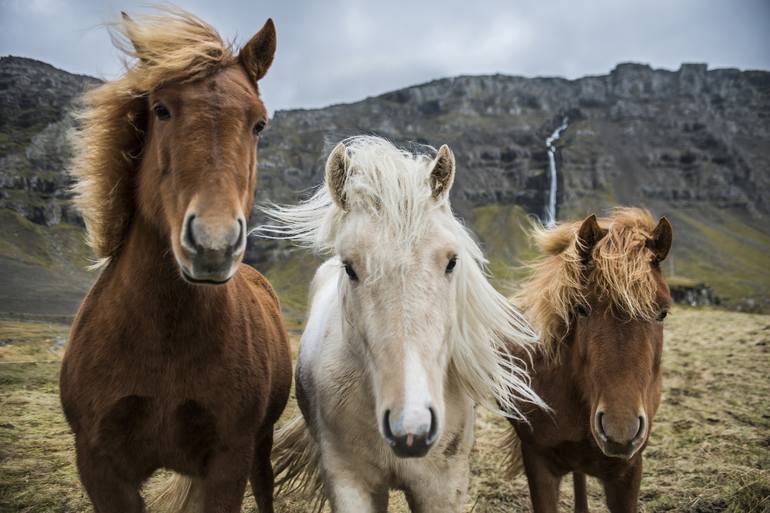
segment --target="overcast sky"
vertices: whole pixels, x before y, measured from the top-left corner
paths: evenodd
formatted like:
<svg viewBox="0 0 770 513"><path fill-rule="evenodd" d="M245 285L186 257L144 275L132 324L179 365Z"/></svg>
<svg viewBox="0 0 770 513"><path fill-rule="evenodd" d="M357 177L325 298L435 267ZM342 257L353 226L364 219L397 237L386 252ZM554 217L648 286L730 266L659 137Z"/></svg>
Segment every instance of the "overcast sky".
<svg viewBox="0 0 770 513"><path fill-rule="evenodd" d="M275 63L260 87L270 110L301 107L318 107L341 102L348 102L433 79L462 74L506 74L576 78L588 74L605 74L621 61L641 62L676 70L681 62L707 62L710 67L736 67L744 69L770 69L770 0L504 0L496 1L344 0L178 0L174 3L193 12L215 26L225 38L244 42L272 15L277 25L279 45ZM120 72L121 64L102 23L116 18L120 10L140 13L147 1L121 0L0 0L0 53L38 58L66 70L110 79Z"/></svg>

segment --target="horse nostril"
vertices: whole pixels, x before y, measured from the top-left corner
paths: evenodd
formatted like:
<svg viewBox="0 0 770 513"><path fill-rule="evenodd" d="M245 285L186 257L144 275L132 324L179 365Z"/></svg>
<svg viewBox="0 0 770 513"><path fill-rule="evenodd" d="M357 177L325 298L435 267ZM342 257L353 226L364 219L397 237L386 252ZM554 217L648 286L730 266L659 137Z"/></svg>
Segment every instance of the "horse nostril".
<svg viewBox="0 0 770 513"><path fill-rule="evenodd" d="M606 440L607 438L605 427L603 423L604 417L604 411L597 411L596 414L595 425L597 431L602 438Z"/></svg>
<svg viewBox="0 0 770 513"><path fill-rule="evenodd" d="M432 446L435 441L437 437L438 429L438 424L435 413L434 409L431 407L429 407L430 416L431 418L431 422L426 442L428 446Z"/></svg>
<svg viewBox="0 0 770 513"><path fill-rule="evenodd" d="M386 440L391 446L395 445L396 441L391 429L390 422L390 411L389 409L385 411L383 418L383 430L384 436Z"/></svg>
<svg viewBox="0 0 770 513"><path fill-rule="evenodd" d="M198 245L193 232L193 223L195 218L195 214L191 214L187 219L183 236L183 244L187 250L193 253L197 253Z"/></svg>
<svg viewBox="0 0 770 513"><path fill-rule="evenodd" d="M239 229L238 235L235 242L229 249L227 254L233 255L240 247L241 249L244 239L245 233L243 220L240 218L238 218L237 221Z"/></svg>
<svg viewBox="0 0 770 513"><path fill-rule="evenodd" d="M638 429L632 441L636 441L643 437L645 433L645 420L644 416L640 415L638 418Z"/></svg>

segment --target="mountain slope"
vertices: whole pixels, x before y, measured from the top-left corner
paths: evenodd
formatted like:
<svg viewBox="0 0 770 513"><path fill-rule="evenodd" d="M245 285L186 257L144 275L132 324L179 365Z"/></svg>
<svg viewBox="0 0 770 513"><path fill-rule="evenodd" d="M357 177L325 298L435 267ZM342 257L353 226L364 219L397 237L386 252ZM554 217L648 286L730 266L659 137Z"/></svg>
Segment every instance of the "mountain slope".
<svg viewBox="0 0 770 513"><path fill-rule="evenodd" d="M677 71L655 70L640 64L621 64L608 75L574 80L501 76L467 76L439 80L353 103L312 110L277 111L260 145L258 201L295 202L322 180L325 155L341 138L362 133L383 135L398 143L449 144L457 156L458 172L451 198L456 211L477 233L491 258L494 273L505 278L520 276L510 265L533 254L522 231L529 215L543 217L549 188L548 157L544 140L567 118L567 128L556 142L558 219L578 217L619 204L649 206L656 214L670 216L675 228L675 248L666 268L670 274L708 283L729 305L747 307L768 306L770 274L766 272L770 240L770 73L764 71L708 70L705 65L684 65ZM10 57L0 59L0 202L4 225L35 224L35 230L15 229L23 239L39 228L45 235L63 226L79 226L80 220L71 207L64 166L69 155L65 134L72 122L67 110L79 92L96 81L57 70L37 61ZM273 278L289 310L299 315L304 306L305 285L313 273L314 259L279 242L251 241L247 259ZM72 310L92 276L80 272L85 254L81 242L69 240L58 246L70 275L37 265L67 283ZM0 279L23 274L18 264L32 265L38 250L33 246L23 258L9 249L15 245L5 229L0 234ZM49 278L42 277L18 293L22 295L44 286ZM0 311L27 308L22 304L9 308L4 298Z"/></svg>

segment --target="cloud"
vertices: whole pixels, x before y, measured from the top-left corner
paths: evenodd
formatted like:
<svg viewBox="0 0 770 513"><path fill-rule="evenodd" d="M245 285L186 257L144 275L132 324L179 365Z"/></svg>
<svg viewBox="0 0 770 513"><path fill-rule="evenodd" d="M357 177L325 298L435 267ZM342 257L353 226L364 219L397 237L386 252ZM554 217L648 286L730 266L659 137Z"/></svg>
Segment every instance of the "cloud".
<svg viewBox="0 0 770 513"><path fill-rule="evenodd" d="M279 31L279 49L275 64L261 86L270 109L313 107L354 100L432 79L463 74L503 73L529 76L554 75L570 78L606 73L620 61L638 61L676 70L681 62L707 62L710 66L770 69L770 31L766 30L770 4L764 0L731 1L671 0L628 1L624 0L558 0L537 2L520 0L432 1L401 0L363 2L356 0L292 0L209 2L202 0L177 1L179 5L209 21L227 38L247 39L272 15ZM120 10L141 11L145 1L57 0L0 0L0 52L39 58L65 70L109 78L120 72L121 61L101 23L115 18Z"/></svg>

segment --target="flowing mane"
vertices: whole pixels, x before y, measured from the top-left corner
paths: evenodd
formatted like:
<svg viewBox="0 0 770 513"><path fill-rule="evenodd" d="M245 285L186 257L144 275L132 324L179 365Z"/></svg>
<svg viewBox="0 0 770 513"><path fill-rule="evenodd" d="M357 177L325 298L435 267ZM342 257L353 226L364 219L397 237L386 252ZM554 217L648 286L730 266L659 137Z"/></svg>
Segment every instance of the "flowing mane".
<svg viewBox="0 0 770 513"><path fill-rule="evenodd" d="M649 267L653 254L646 244L656 226L656 222L648 210L635 208L618 208L608 217L599 219L600 226L609 232L594 246L591 264L587 274L581 257L577 234L581 221L565 223L552 228L535 227L533 237L543 256L531 265L532 276L522 284L514 299L541 336L540 350L554 357L558 345L569 332L571 318L577 305L586 304L584 293L587 286L593 289L618 312L631 318L650 320L656 317L655 296L657 286Z"/></svg>
<svg viewBox="0 0 770 513"><path fill-rule="evenodd" d="M162 7L158 13L134 20L126 16L113 25L113 42L127 57L135 59L120 78L104 83L84 95L82 108L78 114L79 128L73 135L74 153L71 172L75 179L76 203L85 220L89 244L103 265L117 252L134 211L134 174L140 161L146 122L148 93L165 84L199 79L235 62L237 58L230 47L210 25L191 14L173 7Z"/></svg>
<svg viewBox="0 0 770 513"><path fill-rule="evenodd" d="M545 406L530 390L528 377L517 359L509 355L506 344L510 342L525 349L538 339L520 313L487 280L485 268L487 262L481 250L461 223L452 215L448 199L437 201L433 198L428 178L434 150L426 147L426 153L414 153L400 149L382 138L361 136L343 141L348 150L350 175L342 191L350 207L365 209L378 219L378 227L390 234L389 240L406 245L412 244L430 229L429 213L436 209L442 210L443 227L451 231L458 240L458 257L463 263L453 281L457 295L457 312L452 317L451 361L450 368L470 397L493 411L503 410L509 416L520 416L519 407L523 401ZM290 239L321 254L334 254L337 233L346 219L346 213L332 200L326 184L322 184L311 198L294 207L271 206L264 211L276 224L257 228L256 233L271 238Z"/></svg>

